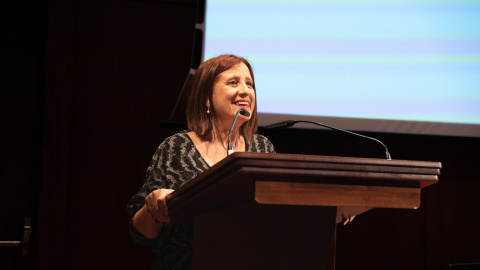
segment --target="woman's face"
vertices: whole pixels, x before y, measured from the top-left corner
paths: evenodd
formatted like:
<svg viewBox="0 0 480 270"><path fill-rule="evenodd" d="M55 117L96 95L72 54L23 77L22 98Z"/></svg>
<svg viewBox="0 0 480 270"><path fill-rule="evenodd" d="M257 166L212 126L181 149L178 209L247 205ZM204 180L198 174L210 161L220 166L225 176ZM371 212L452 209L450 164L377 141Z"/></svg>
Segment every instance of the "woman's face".
<svg viewBox="0 0 480 270"><path fill-rule="evenodd" d="M248 111L251 115L255 107L255 90L253 87L253 80L247 66L243 63L238 63L231 68L219 74L215 80L213 88L212 101L213 105L212 105L222 125L230 127L237 112L242 108ZM249 120L251 116L246 117L239 114L236 125L237 127Z"/></svg>

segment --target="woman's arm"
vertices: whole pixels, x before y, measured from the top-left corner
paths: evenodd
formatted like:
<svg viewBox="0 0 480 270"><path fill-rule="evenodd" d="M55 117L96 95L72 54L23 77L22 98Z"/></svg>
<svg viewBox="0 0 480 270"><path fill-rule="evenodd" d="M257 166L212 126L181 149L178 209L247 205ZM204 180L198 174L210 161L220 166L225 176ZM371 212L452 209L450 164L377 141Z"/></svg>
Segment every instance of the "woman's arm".
<svg viewBox="0 0 480 270"><path fill-rule="evenodd" d="M159 189L150 193L145 199L145 205L134 215L133 220L133 224L136 229L147 238L153 238L157 237L160 231L162 221L163 222L170 222L170 218L168 215L168 210L165 199L165 196L169 194L175 190L169 189Z"/></svg>

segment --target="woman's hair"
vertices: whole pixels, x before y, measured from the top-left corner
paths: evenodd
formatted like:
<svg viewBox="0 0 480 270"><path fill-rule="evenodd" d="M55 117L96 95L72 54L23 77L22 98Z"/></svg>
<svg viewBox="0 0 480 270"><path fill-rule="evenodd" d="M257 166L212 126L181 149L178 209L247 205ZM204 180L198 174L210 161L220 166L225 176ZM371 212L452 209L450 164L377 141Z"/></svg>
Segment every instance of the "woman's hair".
<svg viewBox="0 0 480 270"><path fill-rule="evenodd" d="M236 64L243 63L248 67L253 83L253 90L255 91L255 81L251 65L246 59L233 55L221 55L206 61L201 64L196 72L193 82L191 92L187 104L186 113L188 128L202 137L206 136L215 131L220 133L220 122L213 106L209 106L210 114L207 114L207 100L212 100L213 90L215 80L219 74L231 68ZM255 99L255 105L250 120L243 124L240 128L240 134L246 139L251 141L258 125L257 106L257 102Z"/></svg>

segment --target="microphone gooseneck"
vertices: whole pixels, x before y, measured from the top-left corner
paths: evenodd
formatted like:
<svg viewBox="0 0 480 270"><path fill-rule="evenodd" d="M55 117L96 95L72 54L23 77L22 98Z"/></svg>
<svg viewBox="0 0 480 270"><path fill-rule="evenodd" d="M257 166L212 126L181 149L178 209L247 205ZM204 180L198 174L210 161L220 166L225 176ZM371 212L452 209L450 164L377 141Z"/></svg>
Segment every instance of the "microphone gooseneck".
<svg viewBox="0 0 480 270"><path fill-rule="evenodd" d="M387 160L391 160L391 156L386 146L379 140L375 138L363 135L346 130L330 126L317 122L313 121L299 120L287 120L285 121L284 121L272 124L266 126L267 129L271 129L285 127L290 127L296 124L297 123L309 123L321 126L335 130L342 132L348 133L352 135L358 136L363 138L375 141L381 144L385 150L386 152L386 158Z"/></svg>
<svg viewBox="0 0 480 270"><path fill-rule="evenodd" d="M242 108L243 109L238 110L236 114L233 122L229 131L228 140L227 155L234 153L233 145L232 144L231 139L231 135L239 114L244 115L242 116L249 117L250 115L250 113L246 110Z"/></svg>

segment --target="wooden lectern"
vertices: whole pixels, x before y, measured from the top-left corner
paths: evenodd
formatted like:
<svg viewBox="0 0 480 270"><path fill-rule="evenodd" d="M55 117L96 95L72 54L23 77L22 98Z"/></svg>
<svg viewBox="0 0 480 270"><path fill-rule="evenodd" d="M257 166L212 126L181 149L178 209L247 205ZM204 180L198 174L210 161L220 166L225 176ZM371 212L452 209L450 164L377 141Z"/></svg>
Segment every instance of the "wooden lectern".
<svg viewBox="0 0 480 270"><path fill-rule="evenodd" d="M441 166L440 162L434 162L343 157L256 153L233 153L167 197L167 201L172 222L194 223L193 269L324 269L327 255L335 232L337 207L353 207L357 209L357 214L371 208L398 208L417 209L420 204L421 189L437 182Z"/></svg>

